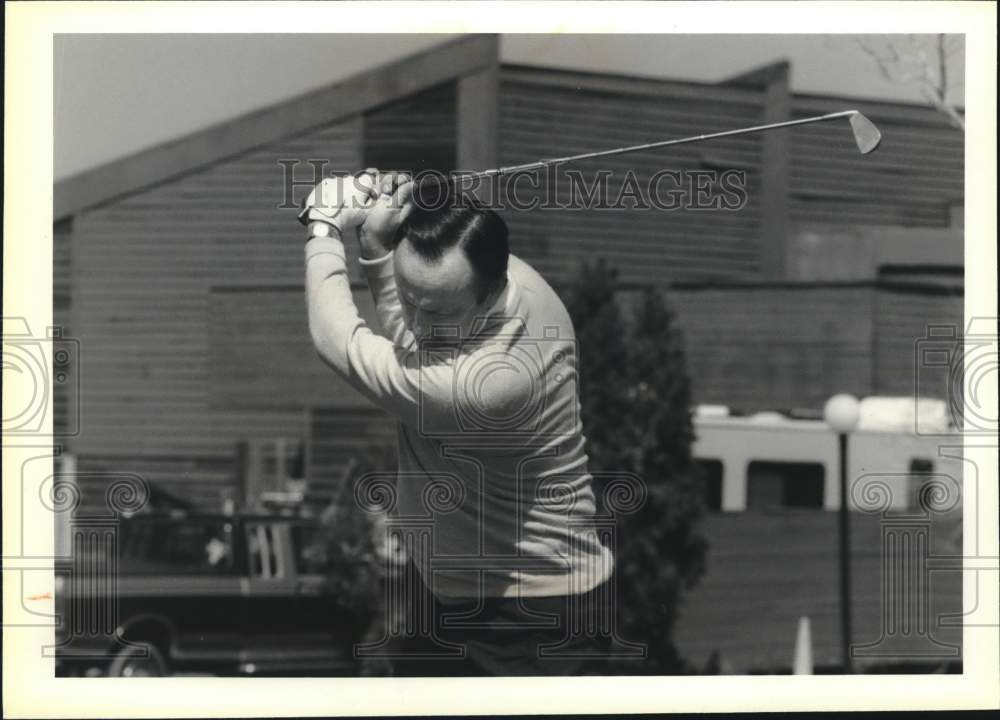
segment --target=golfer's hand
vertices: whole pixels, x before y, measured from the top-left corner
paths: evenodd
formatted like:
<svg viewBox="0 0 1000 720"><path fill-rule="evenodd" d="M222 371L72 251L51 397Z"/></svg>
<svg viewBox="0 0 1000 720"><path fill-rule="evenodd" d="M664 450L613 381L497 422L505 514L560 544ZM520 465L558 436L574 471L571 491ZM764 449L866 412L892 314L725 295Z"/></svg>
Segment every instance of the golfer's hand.
<svg viewBox="0 0 1000 720"><path fill-rule="evenodd" d="M373 203L378 194L375 188L376 178L367 171L354 176L326 178L316 185L304 202L300 219L306 223L321 222L334 227L342 234L349 229L356 228L365 221L366 214L365 210Z"/></svg>
<svg viewBox="0 0 1000 720"><path fill-rule="evenodd" d="M376 170L376 187L379 194L373 205L366 209L364 221L359 230L362 255L367 258L375 258L383 256L391 250L393 237L400 225L413 209L412 198L413 184L409 176L403 173L377 174Z"/></svg>

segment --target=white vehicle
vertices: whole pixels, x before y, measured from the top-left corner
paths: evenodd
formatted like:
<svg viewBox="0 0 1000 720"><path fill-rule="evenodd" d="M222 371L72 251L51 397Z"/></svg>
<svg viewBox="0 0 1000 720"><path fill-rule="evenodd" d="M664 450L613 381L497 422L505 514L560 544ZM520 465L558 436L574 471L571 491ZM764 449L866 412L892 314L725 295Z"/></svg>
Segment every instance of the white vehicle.
<svg viewBox="0 0 1000 720"><path fill-rule="evenodd" d="M836 510L840 507L838 438L821 418L806 419L769 411L747 416L732 416L724 406L698 406L694 420L697 438L692 451L706 475L709 508L726 512L782 507L797 507ZM911 398L871 398L861 400L859 427L849 435L847 476L849 502L852 510L880 511L882 503L889 503L885 510L918 510L921 490L930 482L958 493L961 488L961 436L956 432L948 433L943 402L921 400L919 405ZM919 412L922 428L940 428L940 434L916 434L916 417Z"/></svg>

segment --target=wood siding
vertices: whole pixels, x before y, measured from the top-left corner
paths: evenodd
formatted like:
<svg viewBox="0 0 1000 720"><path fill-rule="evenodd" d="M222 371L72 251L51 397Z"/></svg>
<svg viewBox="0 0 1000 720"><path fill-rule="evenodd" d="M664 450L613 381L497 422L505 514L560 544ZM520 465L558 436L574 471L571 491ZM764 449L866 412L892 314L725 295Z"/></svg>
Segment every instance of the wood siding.
<svg viewBox="0 0 1000 720"><path fill-rule="evenodd" d="M244 288L228 286L212 289L209 313L208 399L211 408L226 409L243 408L267 411L304 409L312 407L371 408L370 402L326 365L317 354L308 331L303 288ZM355 304L361 315L375 332L380 332L371 293L367 286L357 286L354 293Z"/></svg>
<svg viewBox="0 0 1000 720"><path fill-rule="evenodd" d="M390 472L396 470L396 420L385 413L370 406L366 409L347 410L332 408L317 408L310 413L310 429L311 443L309 455L309 478L311 494L321 497L343 496L350 501L351 487L344 486L345 470L352 461L358 463L357 468L363 472L376 471Z"/></svg>
<svg viewBox="0 0 1000 720"><path fill-rule="evenodd" d="M510 225L513 251L532 262L551 280L558 283L571 277L582 260L602 255L619 268L624 282L663 284L671 281L749 278L759 272L759 135L722 139L715 142L586 161L570 166L590 182L598 171L609 170L608 195L613 203L622 187L627 170L633 171L644 193L653 175L661 170L748 169L749 204L738 211L711 210L589 209L505 211L504 216ZM761 115L760 93L707 93L701 97L637 94L590 88L585 80L581 86L553 85L508 72L501 74L500 163L505 166L658 140L712 132L758 123ZM548 183L553 202L569 202L569 177L560 172L556 183ZM527 183L521 183L518 197L525 202L544 193L529 193ZM674 186L667 181L660 188L664 197Z"/></svg>
<svg viewBox="0 0 1000 720"><path fill-rule="evenodd" d="M684 333L688 362L697 402L723 404L750 411L771 408L820 408L831 395L842 392L858 395L911 395L916 385L915 357L918 341L927 336L928 324L947 325L961 332L963 312L962 291L927 285L882 282L829 285L707 287L688 289L675 288L668 294ZM939 373L934 382L921 385L922 396L945 398L945 386Z"/></svg>
<svg viewBox="0 0 1000 720"><path fill-rule="evenodd" d="M60 330L64 338L72 338L72 330L69 326L70 313L72 304L72 220L54 223L53 232L53 325ZM62 368L53 367L53 431L56 436L63 437L70 433L75 433L77 424L72 417L76 410L76 374L79 370L71 360ZM63 383L58 380L58 372L65 372Z"/></svg>
<svg viewBox="0 0 1000 720"><path fill-rule="evenodd" d="M676 630L677 647L685 659L701 669L716 650L732 673L790 671L800 617L811 618L813 660L817 668L838 666L841 661L837 578L836 513L786 510L779 512L720 513L704 518L703 531L710 542L706 575L684 600ZM961 628L938 627L938 616L963 612L961 572L937 570L930 574L929 598L908 597L907 604L897 595L894 605L883 608L884 574L900 568L885 565L885 524L880 517L854 512L851 521L853 642L859 646L882 641L880 657L857 658L857 666L922 659L929 664L960 660L961 655L949 657L950 645L961 651ZM951 514L929 520L930 544L925 550L933 557L961 554L961 515ZM886 619L903 620L903 612L913 625L890 627ZM907 558L906 570L918 572L915 559ZM914 614L925 608L927 615L917 618ZM931 637L917 629L927 627Z"/></svg>
<svg viewBox="0 0 1000 720"><path fill-rule="evenodd" d="M941 114L929 108L915 109L862 103L860 107L881 130L883 139L878 151L864 156L858 153L846 121L816 124L791 133L791 218L796 223L830 223L841 226L866 225L928 227L947 227L950 223L950 207L964 200L964 134L948 125ZM831 99L819 102L800 99L793 103L793 119L845 109L845 105Z"/></svg>
<svg viewBox="0 0 1000 720"><path fill-rule="evenodd" d="M559 282L571 274L582 258L602 256L621 269L624 282L662 284L677 282L763 278L762 248L774 245L774 238L763 238L762 191L767 168L762 167L762 135L749 135L574 164L588 179L599 169L611 170L610 195L614 199L627 171L632 168L643 187L657 170L739 169L747 172L748 203L739 210L556 210L506 211L516 252L535 262L550 279ZM800 226L826 225L833 232L875 227L949 227L954 208L962 204L964 137L931 108L883 103L861 103L860 108L883 130L883 144L874 155L859 155L846 120L776 132L789 135L788 220L793 236ZM705 86L506 66L501 73L500 163L504 165L761 124L767 117L764 92L726 86ZM797 119L856 106L855 100L792 96L790 117ZM564 198L569 181L560 173L558 186ZM534 197L523 182L521 197Z"/></svg>
<svg viewBox="0 0 1000 720"><path fill-rule="evenodd" d="M260 146L164 180L81 210L54 228L54 320L80 341L79 378L55 395L56 427L68 427L79 412L80 434L68 443L83 473L134 472L199 504L214 505L237 482L235 446L240 440L312 436L309 466L331 478L358 444L382 444L393 422L330 378L314 397L308 388L325 375L308 342L301 305L302 251L295 206L315 178L309 160L324 159L323 172L364 167L451 170L458 161L459 98L441 63L433 61L435 81L420 95L360 109L364 114ZM671 293L684 329L697 400L748 408L818 406L835 392L908 392L914 377L912 348L930 322L961 322L961 298L849 285L688 288ZM745 170L749 202L739 210L505 210L514 250L559 287L572 280L581 261L602 256L618 267L626 284L749 283L761 279L761 138L752 135L575 165L585 178L610 169L609 196L614 200L629 169L643 188L658 170ZM907 258L908 235L897 228L919 226L921 257L941 238L961 245L961 228L931 238L927 229L945 228L962 197L962 137L928 109L874 103L861 108L882 128L885 145L873 156L858 156L847 127L823 124L792 131L789 189L793 239L820 232L828 247L839 238L862 234L866 257L843 269L844 279L856 279L856 269ZM498 153L502 165L756 124L764 117L764 94L758 90L504 67L499 70ZM792 97L794 118L842 108L840 100ZM788 257L800 275L815 271L817 252L804 258L797 245ZM278 160L297 161L291 198L284 198L288 179ZM879 227L894 234L892 258L880 253ZM563 173L555 200L568 200L568 179ZM479 48L471 69L492 68ZM378 98L399 97L382 87ZM961 258L961 250L933 257ZM347 243L352 266L357 247ZM70 393L79 382L79 404Z"/></svg>
<svg viewBox="0 0 1000 720"><path fill-rule="evenodd" d="M309 188L295 187L291 206L283 208L285 181L279 159L329 158L331 168L355 169L360 161L361 120L356 118L261 149L76 216L73 228L74 288L71 327L81 343L81 434L72 444L82 471L133 471L151 481L164 483L183 498L216 506L220 497L234 482L235 445L239 440L279 435L302 436L306 430L301 408L258 410L212 403L213 375L226 372L224 364L213 350L212 288L220 286L302 286L302 230L296 221L296 204ZM241 356L240 338L230 335L232 357ZM303 165L295 170L299 179L311 179L311 167Z"/></svg>
<svg viewBox="0 0 1000 720"><path fill-rule="evenodd" d="M670 295L682 328L697 402L722 404L748 410L765 408L820 407L832 395L839 392L867 395L872 374L872 289L864 287L828 287L812 288L746 287L673 290Z"/></svg>
<svg viewBox="0 0 1000 720"><path fill-rule="evenodd" d="M948 354L961 367L962 347L959 343L964 331L964 294L961 289L942 287L932 292L907 287L900 283L878 293L877 324L873 354L877 358L874 382L879 393L891 395L914 395L944 399L953 399L954 391L961 393L961 388L954 383L958 376L949 378L950 367L920 366L920 346L930 340L939 348L951 348ZM955 340L949 341L946 336L950 330ZM935 326L934 335L930 335L931 326ZM946 334L942 342L942 330Z"/></svg>
<svg viewBox="0 0 1000 720"><path fill-rule="evenodd" d="M933 269L950 268L957 272L959 283L964 262L963 234L960 228L924 228L860 225L814 225L804 224L798 226L787 247L786 281L864 281L876 278L884 268L892 266L925 266Z"/></svg>
<svg viewBox="0 0 1000 720"><path fill-rule="evenodd" d="M84 358L82 434L72 444L83 472L132 471L199 505L217 507L221 497L238 495L237 442L279 436L307 439L311 432L348 432L347 439L316 437L310 465L325 473L338 462L331 455L364 439L358 417L381 416L381 424L393 424L319 361L307 332L302 285L302 230L295 219L298 203L310 189L315 169L308 161L324 159L320 172L353 171L367 163L408 168L410 163L455 163L455 92L453 82L312 132L279 142L75 216L73 242L75 253L72 328L81 341ZM371 297L356 268L357 243L346 243L359 309L374 324ZM327 408L334 420L312 428L308 408ZM95 475L91 495L103 493ZM291 198L284 196L293 179Z"/></svg>
<svg viewBox="0 0 1000 720"><path fill-rule="evenodd" d="M456 167L456 84L452 82L431 89L417 96L405 98L367 113L364 121L363 158L365 167L376 167L382 170L401 170L417 173L428 170L448 172Z"/></svg>

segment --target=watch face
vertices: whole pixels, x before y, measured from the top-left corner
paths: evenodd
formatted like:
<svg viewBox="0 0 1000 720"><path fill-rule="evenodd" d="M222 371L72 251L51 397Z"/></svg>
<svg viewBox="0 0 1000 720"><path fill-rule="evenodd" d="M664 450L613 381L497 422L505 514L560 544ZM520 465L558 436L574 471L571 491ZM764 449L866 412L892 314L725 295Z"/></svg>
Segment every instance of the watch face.
<svg viewBox="0 0 1000 720"><path fill-rule="evenodd" d="M331 229L327 224L320 222L311 222L309 228L310 234L315 237L327 237L331 235Z"/></svg>

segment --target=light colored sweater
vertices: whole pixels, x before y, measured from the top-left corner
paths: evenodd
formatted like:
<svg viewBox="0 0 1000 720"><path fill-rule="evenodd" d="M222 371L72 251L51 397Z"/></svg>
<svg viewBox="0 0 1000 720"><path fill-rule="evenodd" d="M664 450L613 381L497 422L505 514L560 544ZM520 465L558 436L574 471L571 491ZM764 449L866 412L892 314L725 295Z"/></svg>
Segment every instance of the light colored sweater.
<svg viewBox="0 0 1000 720"><path fill-rule="evenodd" d="M510 257L507 287L460 346L417 347L404 323L396 291L392 255L360 262L375 299L379 320L388 338L375 334L358 314L351 292L343 245L337 238L313 238L306 244L306 292L311 336L321 357L366 397L398 419L397 517L433 517L433 547L409 549L429 588L443 598L568 595L588 591L610 577L614 559L594 529L595 497L587 465L578 394L576 345L571 320L561 300L539 274L519 258ZM451 508L433 501L452 497Z"/></svg>

